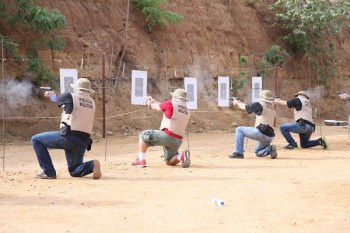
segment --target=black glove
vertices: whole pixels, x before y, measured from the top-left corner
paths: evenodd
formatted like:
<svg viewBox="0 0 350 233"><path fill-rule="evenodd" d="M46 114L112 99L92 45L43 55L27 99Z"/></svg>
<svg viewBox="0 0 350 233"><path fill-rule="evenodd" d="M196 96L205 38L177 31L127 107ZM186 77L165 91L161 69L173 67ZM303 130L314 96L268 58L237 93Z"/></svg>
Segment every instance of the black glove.
<svg viewBox="0 0 350 233"><path fill-rule="evenodd" d="M90 151L93 143L93 141L90 137L88 141L87 151Z"/></svg>

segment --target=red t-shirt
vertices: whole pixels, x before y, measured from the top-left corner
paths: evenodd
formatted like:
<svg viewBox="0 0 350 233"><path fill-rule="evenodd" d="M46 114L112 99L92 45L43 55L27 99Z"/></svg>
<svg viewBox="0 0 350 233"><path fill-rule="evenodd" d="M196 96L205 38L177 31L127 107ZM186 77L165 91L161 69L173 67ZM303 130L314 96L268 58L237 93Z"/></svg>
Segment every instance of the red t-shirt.
<svg viewBox="0 0 350 233"><path fill-rule="evenodd" d="M171 102L172 101L165 101L159 104L160 108L163 112L166 118L171 119L171 118L173 114L173 106ZM178 139L182 139L182 137L172 132L166 128L164 128L163 131L170 136L171 136Z"/></svg>

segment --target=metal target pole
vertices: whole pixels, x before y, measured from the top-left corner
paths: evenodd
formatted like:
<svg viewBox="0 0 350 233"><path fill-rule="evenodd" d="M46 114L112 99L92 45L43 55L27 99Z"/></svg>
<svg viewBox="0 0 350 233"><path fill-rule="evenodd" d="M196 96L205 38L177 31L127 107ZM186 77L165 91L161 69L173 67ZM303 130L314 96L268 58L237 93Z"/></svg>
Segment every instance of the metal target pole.
<svg viewBox="0 0 350 233"><path fill-rule="evenodd" d="M348 116L348 126L347 124L348 132L348 138L347 143L350 143L350 139L349 141L350 137L350 116Z"/></svg>
<svg viewBox="0 0 350 233"><path fill-rule="evenodd" d="M108 81L108 96L107 100L108 102L106 114L106 125L107 133L109 128L110 112L111 94L112 83L113 83L111 79L111 67L110 70ZM107 158L108 138L108 132L107 134L106 132L105 139L105 163ZM113 44L112 49L110 65L112 65L112 61L114 54L114 46Z"/></svg>
<svg viewBox="0 0 350 233"><path fill-rule="evenodd" d="M4 40L2 35L1 44L1 51L2 49L1 60L2 84L3 91L1 92L3 93L2 96L3 99L2 104L2 119L3 137L3 172L5 169L5 88L4 71Z"/></svg>
<svg viewBox="0 0 350 233"><path fill-rule="evenodd" d="M320 84L319 75L319 70L318 63L316 60L316 69L317 83L317 87L318 89ZM318 101L317 114L318 120L320 120L320 103L321 93L318 99ZM321 122L319 122L320 134L321 139L322 137L322 131Z"/></svg>
<svg viewBox="0 0 350 233"><path fill-rule="evenodd" d="M112 52L110 58L110 69L108 81L108 95L107 102L108 102L106 114L106 126L107 132L108 132L109 126L110 109L109 105L110 105L111 94L112 80L110 78L111 78L112 66L112 61L114 54L114 44L112 47ZM105 161L106 163L107 156L108 138L108 133L107 134L106 132L105 139Z"/></svg>
<svg viewBox="0 0 350 233"><path fill-rule="evenodd" d="M189 147L190 149L189 141L189 129L186 130L187 142L187 149L189 153L190 151Z"/></svg>
<svg viewBox="0 0 350 233"><path fill-rule="evenodd" d="M167 90L167 94L169 91L169 85L167 71L167 66L168 54L168 50L169 52L168 48L166 48L162 51L164 51L164 59L165 67L164 72L165 70L165 77Z"/></svg>

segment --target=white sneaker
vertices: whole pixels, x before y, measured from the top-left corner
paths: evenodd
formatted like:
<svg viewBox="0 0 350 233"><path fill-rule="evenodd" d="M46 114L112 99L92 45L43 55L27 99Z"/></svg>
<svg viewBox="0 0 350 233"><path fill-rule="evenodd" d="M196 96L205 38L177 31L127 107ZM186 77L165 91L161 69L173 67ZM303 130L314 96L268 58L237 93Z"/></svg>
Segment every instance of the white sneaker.
<svg viewBox="0 0 350 233"><path fill-rule="evenodd" d="M183 153L182 151L183 155L182 166L183 168L187 168L190 167L191 163L190 156L190 152L187 150L186 149Z"/></svg>

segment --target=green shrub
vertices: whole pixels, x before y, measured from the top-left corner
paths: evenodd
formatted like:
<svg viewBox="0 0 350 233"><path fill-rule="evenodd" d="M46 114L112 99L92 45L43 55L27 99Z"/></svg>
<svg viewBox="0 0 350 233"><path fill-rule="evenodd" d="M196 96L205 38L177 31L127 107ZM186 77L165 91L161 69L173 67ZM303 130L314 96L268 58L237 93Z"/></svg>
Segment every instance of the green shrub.
<svg viewBox="0 0 350 233"><path fill-rule="evenodd" d="M231 75L231 89L234 95L239 91L243 89L247 82L247 76L248 72L245 70L241 70L238 76L235 77L235 75Z"/></svg>
<svg viewBox="0 0 350 233"><path fill-rule="evenodd" d="M285 50L281 50L280 46L276 45L272 45L269 49L265 50L263 54L263 60L265 60L269 65L274 66L282 66L286 63L286 59L290 59L290 57L289 53Z"/></svg>
<svg viewBox="0 0 350 233"><path fill-rule="evenodd" d="M268 49L263 52L263 56L260 64L260 68L259 73L263 76L267 77L270 76L271 70L275 67L281 67L285 64L287 59L291 59L289 53L285 50L281 50L281 47L277 45L273 45Z"/></svg>
<svg viewBox="0 0 350 233"><path fill-rule="evenodd" d="M239 59L240 66L241 65L246 65L248 62L248 57L244 55L241 55Z"/></svg>
<svg viewBox="0 0 350 233"><path fill-rule="evenodd" d="M50 80L54 78L54 76L38 56L39 50L48 48L53 51L64 49L65 45L64 36L58 35L58 31L66 27L66 22L65 17L57 10L48 11L48 9L37 5L35 0L20 0L6 1L6 3L0 0L0 24L5 25L11 29L11 34L22 33L30 37L36 38L28 44L23 44L25 40L21 40L20 42L16 42L9 36L4 35L4 47L7 54L9 56L16 59L21 59L26 57L29 59L27 70L37 78L36 82L40 83L45 80ZM23 51L31 51L28 53Z"/></svg>
<svg viewBox="0 0 350 233"><path fill-rule="evenodd" d="M165 27L165 22L167 22L171 24L176 24L183 21L184 20L183 16L172 11L163 10L159 8L160 3L161 4L165 4L169 1L165 0L132 0L132 2L139 11L145 16L147 25L150 32L152 28L153 27L157 25L163 28Z"/></svg>

